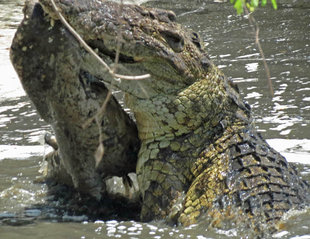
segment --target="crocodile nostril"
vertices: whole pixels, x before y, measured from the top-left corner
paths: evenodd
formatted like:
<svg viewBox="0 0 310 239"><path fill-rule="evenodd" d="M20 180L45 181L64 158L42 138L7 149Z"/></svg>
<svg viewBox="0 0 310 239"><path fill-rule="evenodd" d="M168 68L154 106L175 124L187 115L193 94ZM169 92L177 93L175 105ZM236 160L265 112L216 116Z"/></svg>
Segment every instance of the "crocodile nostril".
<svg viewBox="0 0 310 239"><path fill-rule="evenodd" d="M44 14L44 10L43 10L41 5L38 3L37 2L34 6L33 11L31 17L32 19L37 18L43 18Z"/></svg>
<svg viewBox="0 0 310 239"><path fill-rule="evenodd" d="M173 50L176 52L182 52L184 48L184 38L180 35L174 32L168 31L162 31L160 32L163 37L172 49Z"/></svg>

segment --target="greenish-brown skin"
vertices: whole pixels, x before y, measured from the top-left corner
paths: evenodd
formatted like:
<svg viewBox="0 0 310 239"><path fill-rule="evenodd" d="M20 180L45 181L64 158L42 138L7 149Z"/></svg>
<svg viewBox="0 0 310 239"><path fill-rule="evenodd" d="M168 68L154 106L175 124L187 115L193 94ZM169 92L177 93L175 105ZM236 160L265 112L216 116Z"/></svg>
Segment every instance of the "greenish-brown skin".
<svg viewBox="0 0 310 239"><path fill-rule="evenodd" d="M280 219L284 212L309 202L309 185L301 180L296 170L287 163L286 159L268 145L264 139L257 133L250 117L250 108L240 97L238 90L210 60L197 34L185 29L175 21L174 12L156 9L149 9L132 5L120 5L116 3L101 1L82 1L56 0L57 5L66 19L92 47L96 48L102 58L111 62L115 55L119 39L121 39L119 73L135 74L150 73L150 79L138 81L124 81L113 83L113 77L109 76L95 60L89 60L90 64L85 64L85 69L95 75L101 76L106 83L114 85L126 93L126 104L132 111L136 119L141 146L136 170L143 201L141 216L142 220L160 219L164 218L186 225L195 224L202 214L210 215L215 225L224 217L243 217L244 221L257 227L256 223L263 221L274 223ZM52 18L57 18L48 0L39 0Z"/></svg>

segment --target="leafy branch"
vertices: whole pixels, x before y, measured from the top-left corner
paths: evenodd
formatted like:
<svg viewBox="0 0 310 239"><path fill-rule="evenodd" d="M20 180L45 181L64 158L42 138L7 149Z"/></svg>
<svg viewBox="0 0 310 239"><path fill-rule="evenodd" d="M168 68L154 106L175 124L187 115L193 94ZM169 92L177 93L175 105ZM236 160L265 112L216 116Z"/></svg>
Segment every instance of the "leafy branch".
<svg viewBox="0 0 310 239"><path fill-rule="evenodd" d="M252 12L259 6L259 2L261 2L261 6L263 7L266 6L267 2L267 0L230 0L231 3L234 4L234 8L235 8L238 14L240 14L244 12L244 8L246 7L250 12ZM275 0L270 0L272 5L275 10L277 9L277 1Z"/></svg>
<svg viewBox="0 0 310 239"><path fill-rule="evenodd" d="M248 15L249 22L250 24L253 28L255 36L255 43L257 46L260 54L263 60L263 62L267 78L268 85L271 97L275 96L274 95L274 92L271 79L270 71L266 61L262 47L260 43L259 36L259 27L257 22L254 17L251 13L259 6L259 2L261 2L261 6L263 6L263 7L267 4L267 0L230 0L237 12L237 14L240 14L244 12ZM270 0L274 9L276 10L277 8L277 4L276 0Z"/></svg>

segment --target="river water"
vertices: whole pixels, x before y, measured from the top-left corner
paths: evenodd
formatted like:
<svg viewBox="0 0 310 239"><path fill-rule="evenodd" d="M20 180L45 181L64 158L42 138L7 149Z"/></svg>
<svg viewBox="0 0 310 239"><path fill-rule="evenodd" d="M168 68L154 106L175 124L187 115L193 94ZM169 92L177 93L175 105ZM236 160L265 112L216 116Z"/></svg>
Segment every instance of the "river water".
<svg viewBox="0 0 310 239"><path fill-rule="evenodd" d="M220 0L171 0L149 1L147 5L174 10L182 24L199 32L213 61L230 77L239 85L242 95L252 106L254 118L258 129L273 147L287 157L288 161L294 162L301 172L304 178L310 182L310 13L310 2L306 0L279 0L279 8L276 12L269 7L260 9L253 15L259 23L260 31L259 36L271 74L274 90L274 98L270 96L262 59L255 44L254 34L247 17L236 16L235 12L230 4ZM208 228L204 225L194 225L187 228L166 226L163 222L142 223L135 221L103 220L89 221L86 216L75 217L64 211L61 224L51 209L49 220L31 220L43 212L34 205L48 204L47 185L37 182L41 175L40 170L42 158L50 149L43 144L43 134L51 128L40 119L21 86L9 59L9 49L13 36L22 17L23 0L0 0L0 165L0 238L107 238L189 238L240 238L235 229L225 230ZM274 235L273 238L310 238L310 209L303 212L292 212L284 230ZM22 214L27 216L20 226L14 226L14 218ZM244 239L248 232L243 232Z"/></svg>

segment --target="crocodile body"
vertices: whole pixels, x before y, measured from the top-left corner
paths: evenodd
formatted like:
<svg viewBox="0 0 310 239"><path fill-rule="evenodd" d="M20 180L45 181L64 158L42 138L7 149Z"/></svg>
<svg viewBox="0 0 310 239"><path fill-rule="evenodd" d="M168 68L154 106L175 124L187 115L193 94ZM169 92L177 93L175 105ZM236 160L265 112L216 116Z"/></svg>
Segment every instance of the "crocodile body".
<svg viewBox="0 0 310 239"><path fill-rule="evenodd" d="M176 22L174 13L170 11L151 9L133 5L121 5L111 2L90 0L86 1L56 0L56 4L68 22L74 27L87 43L98 51L100 56L108 63L112 63L117 49L119 38L121 43L118 73L134 74L151 73L151 78L140 81L123 81L116 83L93 58L87 56L81 68L100 78L107 84L112 84L126 93L126 104L134 114L141 142L136 171L142 198L141 219L145 221L155 219L166 219L173 222L188 225L195 223L206 214L215 225L225 217L243 221L258 229L260 222L268 222L273 227L286 211L292 208L298 208L303 204L309 203L309 186L287 162L285 158L269 146L255 129L252 122L250 108L240 97L237 87L212 63L204 49L198 35L190 30L186 30ZM55 21L57 17L48 0L39 0L45 10Z"/></svg>

